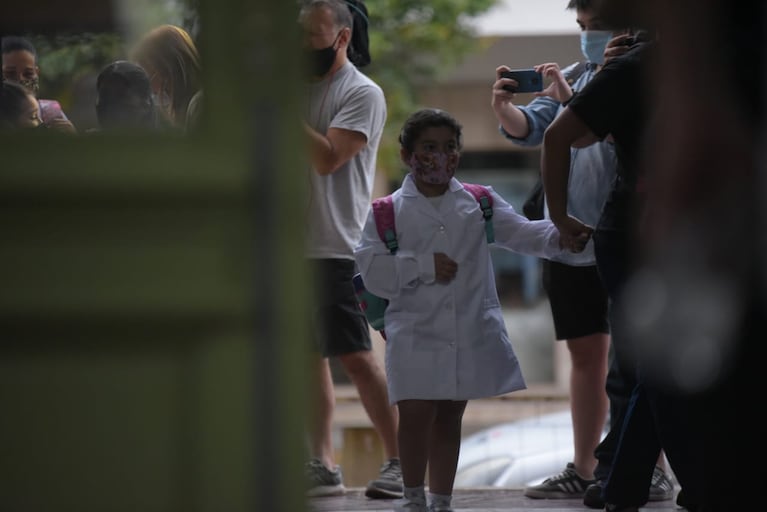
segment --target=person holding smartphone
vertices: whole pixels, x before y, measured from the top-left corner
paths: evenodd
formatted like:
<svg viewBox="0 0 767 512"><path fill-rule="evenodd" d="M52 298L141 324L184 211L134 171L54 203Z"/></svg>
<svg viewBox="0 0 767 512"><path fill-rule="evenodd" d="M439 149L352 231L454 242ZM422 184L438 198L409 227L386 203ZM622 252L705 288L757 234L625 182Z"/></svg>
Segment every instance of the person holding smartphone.
<svg viewBox="0 0 767 512"><path fill-rule="evenodd" d="M543 262L543 284L548 296L557 340L565 340L571 359L570 391L573 426L573 459L562 472L547 479L541 484L527 487L523 493L530 498L567 499L583 498L585 506L602 509L601 482L607 478L617 439L613 437L600 444L609 409L611 426L621 417L619 411L624 407L631 392L633 375L626 376L609 356L611 343L608 315L609 299L598 268L593 241L583 251ZM542 144L545 131L564 110L573 97L598 74L605 62L628 51L629 31L606 30L599 18L594 0L570 0L566 8L576 11L576 21L581 29L581 49L585 60L562 69L555 63L545 63L533 67L551 82L526 106L514 104L515 96L507 87L516 87L518 82L505 77L507 66L498 66L491 104L500 125L501 134L519 146L538 146ZM596 226L616 174L618 163L614 143L608 139L570 150L570 177L567 188L568 214L589 226ZM673 484L665 472L663 456L658 461L649 491L650 500L660 501L673 498ZM549 212L545 210L540 215L549 219Z"/></svg>

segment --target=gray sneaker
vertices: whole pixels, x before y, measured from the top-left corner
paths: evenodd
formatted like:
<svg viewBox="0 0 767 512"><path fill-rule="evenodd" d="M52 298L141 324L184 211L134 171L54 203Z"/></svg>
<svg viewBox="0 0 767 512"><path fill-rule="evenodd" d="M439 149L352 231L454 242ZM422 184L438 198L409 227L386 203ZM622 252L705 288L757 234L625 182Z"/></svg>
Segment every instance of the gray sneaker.
<svg viewBox="0 0 767 512"><path fill-rule="evenodd" d="M343 495L346 490L343 484L343 478L339 465L332 470L323 465L321 461L317 459L311 459L305 466L306 475L308 483L307 496L313 497L326 496L336 496Z"/></svg>
<svg viewBox="0 0 767 512"><path fill-rule="evenodd" d="M374 499L390 499L403 497L403 483L400 462L399 458L392 458L385 462L381 467L379 477L369 482L366 487L365 496Z"/></svg>
<svg viewBox="0 0 767 512"><path fill-rule="evenodd" d="M650 501L662 501L671 500L674 496L674 484L662 468L656 465L652 476L648 499Z"/></svg>
<svg viewBox="0 0 767 512"><path fill-rule="evenodd" d="M595 480L587 480L582 478L577 474L573 463L568 463L565 469L560 473L544 480L541 484L525 488L524 492L524 496L537 499L562 499L579 498L583 497L586 488L595 483Z"/></svg>

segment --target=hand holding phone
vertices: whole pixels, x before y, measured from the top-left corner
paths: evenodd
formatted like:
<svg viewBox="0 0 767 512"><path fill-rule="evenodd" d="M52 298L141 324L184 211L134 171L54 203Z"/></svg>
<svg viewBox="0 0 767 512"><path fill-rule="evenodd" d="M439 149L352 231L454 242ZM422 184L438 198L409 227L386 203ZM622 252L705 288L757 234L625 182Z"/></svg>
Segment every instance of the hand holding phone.
<svg viewBox="0 0 767 512"><path fill-rule="evenodd" d="M515 80L517 83L516 87L510 84L502 86L504 90L515 93L519 93L538 92L543 90L543 81L542 74L531 68L529 69L520 69L505 71L501 71L500 76L502 78L507 78Z"/></svg>

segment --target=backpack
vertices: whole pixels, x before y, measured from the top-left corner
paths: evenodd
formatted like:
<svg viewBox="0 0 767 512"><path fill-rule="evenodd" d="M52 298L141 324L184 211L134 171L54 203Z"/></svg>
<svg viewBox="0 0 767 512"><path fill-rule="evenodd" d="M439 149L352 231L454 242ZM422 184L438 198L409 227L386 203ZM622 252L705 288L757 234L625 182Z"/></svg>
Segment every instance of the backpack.
<svg viewBox="0 0 767 512"><path fill-rule="evenodd" d="M351 41L347 48L347 55L350 61L358 68L366 66L371 63L371 57L369 51L369 44L368 25L369 23L367 7L362 0L346 0L346 3L352 16L353 21Z"/></svg>
<svg viewBox="0 0 767 512"><path fill-rule="evenodd" d="M377 296L367 290L360 274L356 273L353 278L354 289L360 307L364 313L370 326L381 333L382 337L386 339L384 328L384 316L385 310L388 305L388 300ZM392 195L376 199L372 203L372 210L379 237L392 255L396 253L398 248L393 202ZM475 184L463 183L463 187L473 195L479 204L484 217L486 238L488 243L494 243L494 234L492 222L492 208L493 204L492 197L487 187Z"/></svg>

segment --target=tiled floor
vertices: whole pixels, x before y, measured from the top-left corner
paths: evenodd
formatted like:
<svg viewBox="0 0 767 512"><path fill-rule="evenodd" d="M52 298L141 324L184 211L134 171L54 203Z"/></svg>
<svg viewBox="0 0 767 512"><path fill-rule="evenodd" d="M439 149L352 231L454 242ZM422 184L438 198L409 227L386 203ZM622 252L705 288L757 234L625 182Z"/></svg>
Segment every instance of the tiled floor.
<svg viewBox="0 0 767 512"><path fill-rule="evenodd" d="M577 499L569 500L537 500L524 497L519 489L481 488L479 489L456 489L453 500L453 507L456 512L499 512L512 510L519 512L545 510L563 512L577 511L582 512L592 510L584 506L581 500ZM393 510L392 501L388 500L372 500L365 497L361 489L350 489L345 496L337 497L314 498L309 501L308 510L312 512L358 512L376 510ZM673 500L662 502L654 502L641 509L653 512L668 512L684 510L677 507Z"/></svg>

